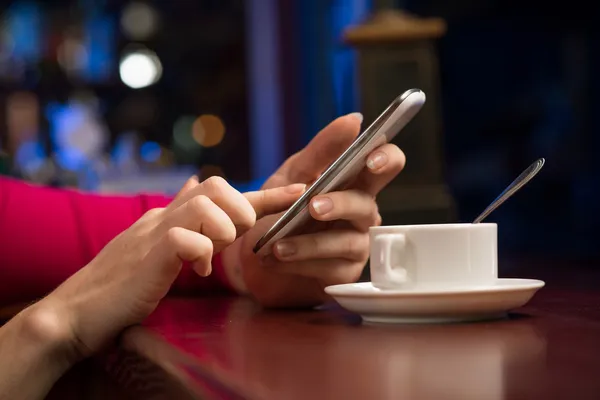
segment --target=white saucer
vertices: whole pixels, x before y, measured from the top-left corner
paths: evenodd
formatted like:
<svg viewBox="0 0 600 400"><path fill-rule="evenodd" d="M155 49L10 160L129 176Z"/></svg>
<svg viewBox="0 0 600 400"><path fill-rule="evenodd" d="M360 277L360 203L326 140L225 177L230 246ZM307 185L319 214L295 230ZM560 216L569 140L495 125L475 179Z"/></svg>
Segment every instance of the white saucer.
<svg viewBox="0 0 600 400"><path fill-rule="evenodd" d="M344 308L361 316L364 322L375 323L440 323L461 322L502 318L506 316L508 311L525 305L545 283L541 280L501 278L491 285L462 288L446 288L422 290L415 289L409 290L383 290L376 288L369 282L338 285L326 287L325 291L330 295Z"/></svg>

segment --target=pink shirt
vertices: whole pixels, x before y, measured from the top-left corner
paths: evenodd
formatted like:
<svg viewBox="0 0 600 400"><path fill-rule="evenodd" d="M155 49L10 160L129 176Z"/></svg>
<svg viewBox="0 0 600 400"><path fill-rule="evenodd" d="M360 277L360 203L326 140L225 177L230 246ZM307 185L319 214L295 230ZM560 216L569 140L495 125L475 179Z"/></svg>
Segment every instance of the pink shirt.
<svg viewBox="0 0 600 400"><path fill-rule="evenodd" d="M21 181L0 177L0 305L34 300L45 295L86 264L113 238L128 227L150 209L167 205L171 199L162 195L108 196L31 185ZM213 273L207 278L198 277L190 268L184 268L172 288L172 292L183 294L231 291L218 256L213 259Z"/></svg>

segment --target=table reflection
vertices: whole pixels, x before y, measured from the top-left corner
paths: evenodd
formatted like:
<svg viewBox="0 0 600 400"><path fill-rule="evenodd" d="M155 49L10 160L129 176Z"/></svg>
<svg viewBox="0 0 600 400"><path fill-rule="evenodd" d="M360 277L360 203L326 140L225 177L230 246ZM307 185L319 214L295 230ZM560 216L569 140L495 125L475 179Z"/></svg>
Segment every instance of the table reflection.
<svg viewBox="0 0 600 400"><path fill-rule="evenodd" d="M359 317L339 311L291 312L264 311L248 300L240 299L228 302L226 322L217 318L213 308L212 319L203 320L203 326L212 327L201 332L189 326L179 335L171 333L170 342L184 344L187 351L204 360L202 370L210 362L212 373L228 377L229 381L244 382L245 388L258 398L312 398L317 393L330 393L337 398L371 398L384 399L413 398L424 399L437 397L464 399L507 399L511 384L519 380L519 371L526 371L530 378L544 371L546 348L546 338L527 316L517 316L503 321L448 325L362 325ZM195 368L192 360L186 368L192 375ZM194 313L203 314L197 307Z"/></svg>

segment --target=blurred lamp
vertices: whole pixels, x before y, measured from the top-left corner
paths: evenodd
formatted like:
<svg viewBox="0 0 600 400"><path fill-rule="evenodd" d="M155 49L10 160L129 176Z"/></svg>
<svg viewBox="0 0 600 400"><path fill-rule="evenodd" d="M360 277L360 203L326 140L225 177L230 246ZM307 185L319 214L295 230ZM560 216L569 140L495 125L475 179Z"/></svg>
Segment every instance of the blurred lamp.
<svg viewBox="0 0 600 400"><path fill-rule="evenodd" d="M129 38L136 40L143 40L155 33L158 23L158 15L155 9L148 4L139 1L135 1L126 6L121 17L121 25L122 29Z"/></svg>
<svg viewBox="0 0 600 400"><path fill-rule="evenodd" d="M124 56L121 61L119 69L120 77L124 84L134 89L138 89L150 86L158 82L162 75L162 66L159 59L155 53L148 50L138 50Z"/></svg>
<svg viewBox="0 0 600 400"><path fill-rule="evenodd" d="M179 162L188 163L195 163L199 158L202 153L202 147L196 141L193 136L193 127L196 119L194 116L185 115L178 118L175 122L173 128L173 151L175 156Z"/></svg>
<svg viewBox="0 0 600 400"><path fill-rule="evenodd" d="M208 114L202 115L195 120L192 126L192 137L198 144L204 147L212 147L218 145L223 139L225 132L225 127L223 121L218 116Z"/></svg>
<svg viewBox="0 0 600 400"><path fill-rule="evenodd" d="M46 155L42 143L36 140L27 140L20 144L15 155L15 163L20 170L28 174L31 174L42 167L46 159Z"/></svg>
<svg viewBox="0 0 600 400"><path fill-rule="evenodd" d="M149 141L142 144L140 148L140 155L142 159L146 162L152 163L156 162L160 160L162 150L161 146L157 143L152 141Z"/></svg>

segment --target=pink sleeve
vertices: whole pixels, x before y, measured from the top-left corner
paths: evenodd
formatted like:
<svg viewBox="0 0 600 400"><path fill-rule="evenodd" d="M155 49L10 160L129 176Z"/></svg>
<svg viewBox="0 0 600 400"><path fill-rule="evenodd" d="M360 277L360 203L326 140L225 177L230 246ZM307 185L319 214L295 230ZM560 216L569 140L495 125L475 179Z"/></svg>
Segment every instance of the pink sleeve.
<svg viewBox="0 0 600 400"><path fill-rule="evenodd" d="M170 198L158 195L116 196L105 196L79 192L72 190L56 189L31 185L17 180L0 177L0 304L30 301L45 295L86 264L111 240L150 209L164 206L169 203ZM190 268L184 268L171 291L182 294L231 291L218 256L213 263L213 274L207 278L198 277Z"/></svg>

